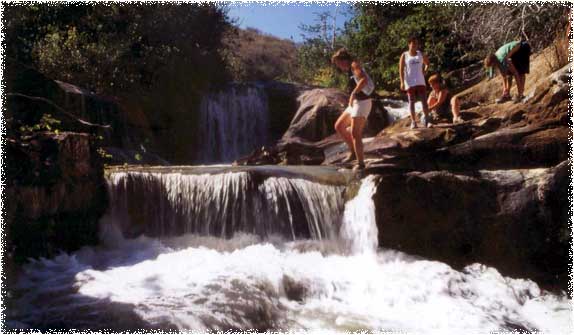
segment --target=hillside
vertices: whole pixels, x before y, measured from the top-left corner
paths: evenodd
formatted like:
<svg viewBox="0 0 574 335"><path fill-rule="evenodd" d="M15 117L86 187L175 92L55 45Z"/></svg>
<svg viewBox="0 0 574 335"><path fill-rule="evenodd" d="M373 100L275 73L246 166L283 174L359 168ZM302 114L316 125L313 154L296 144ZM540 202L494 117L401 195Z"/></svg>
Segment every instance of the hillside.
<svg viewBox="0 0 574 335"><path fill-rule="evenodd" d="M286 39L282 39L263 33L257 29L251 28L243 29L237 28L225 38L225 44L230 54L230 61L235 79L241 81L266 80L274 80L295 81L296 65L296 56L297 50L294 42Z"/></svg>

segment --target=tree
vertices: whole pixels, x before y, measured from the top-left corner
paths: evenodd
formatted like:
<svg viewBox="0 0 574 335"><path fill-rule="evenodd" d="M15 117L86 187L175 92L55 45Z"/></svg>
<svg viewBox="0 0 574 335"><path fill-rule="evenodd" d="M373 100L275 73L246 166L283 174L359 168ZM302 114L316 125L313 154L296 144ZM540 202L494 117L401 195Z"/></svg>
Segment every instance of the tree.
<svg viewBox="0 0 574 335"><path fill-rule="evenodd" d="M334 69L330 63L330 57L334 52L342 43L342 36L338 35L340 29L336 27L337 10L334 15L328 12L323 12L315 13L316 18L315 23L311 25L301 24L299 28L304 41L298 48L297 59L299 67L299 75L304 81L323 86L341 86L344 81L338 73Z"/></svg>

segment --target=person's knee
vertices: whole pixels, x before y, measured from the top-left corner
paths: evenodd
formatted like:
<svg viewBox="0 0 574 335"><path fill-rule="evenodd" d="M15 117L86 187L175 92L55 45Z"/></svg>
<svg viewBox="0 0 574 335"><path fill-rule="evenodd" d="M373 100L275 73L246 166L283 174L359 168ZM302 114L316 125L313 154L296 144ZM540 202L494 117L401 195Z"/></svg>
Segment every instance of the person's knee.
<svg viewBox="0 0 574 335"><path fill-rule="evenodd" d="M339 133L341 133L345 131L346 125L344 121L345 120L340 119L336 121L334 125L334 129Z"/></svg>

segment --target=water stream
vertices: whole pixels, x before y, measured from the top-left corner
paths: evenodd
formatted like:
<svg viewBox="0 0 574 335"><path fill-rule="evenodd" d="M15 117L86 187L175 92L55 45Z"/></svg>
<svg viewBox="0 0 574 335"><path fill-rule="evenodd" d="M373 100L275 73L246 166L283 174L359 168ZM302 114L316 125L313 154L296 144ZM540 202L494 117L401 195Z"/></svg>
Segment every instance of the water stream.
<svg viewBox="0 0 574 335"><path fill-rule="evenodd" d="M196 163L229 163L236 159L245 155L263 145L269 144L269 114L267 96L263 88L249 84L237 84L230 86L222 91L206 95L202 100L199 112L200 117L199 124L200 124L197 142L202 144L193 150L198 150Z"/></svg>
<svg viewBox="0 0 574 335"><path fill-rule="evenodd" d="M379 248L372 196L377 181L371 176L361 181L355 196L343 204L344 193L339 186L319 183L302 178L269 177L258 180L249 172L185 175L112 175L109 180L118 204L103 222L101 246L85 248L71 255L63 254L53 259L32 261L25 267L16 292L16 301L6 318L13 327L26 326L44 330L57 328L132 330L136 329L221 330L328 330L342 332L360 330L424 332L438 331L451 334L519 330L566 334L572 331L572 305L566 297L545 293L532 281L502 277L496 269L477 264L458 271L443 263L413 257L396 251ZM122 233L137 222L118 224L121 219L133 220L143 216L134 213L152 205L154 198L141 195L161 186L167 197L154 203L161 211L144 213L170 229L153 228L156 237L125 238ZM292 215L306 223L302 225L279 220L289 210L286 201L298 197L300 216ZM144 204L127 211L117 197L136 199ZM148 185L144 189L130 188L128 179L133 177L140 184ZM250 196L242 196L242 187L252 188ZM178 222L183 216L195 216L197 220ZM296 236L298 228L309 233L305 238ZM270 233L276 223L280 228L278 232ZM258 222L244 222L254 217L260 218ZM319 236L316 231L333 233ZM202 189L193 189L194 185L203 185Z"/></svg>

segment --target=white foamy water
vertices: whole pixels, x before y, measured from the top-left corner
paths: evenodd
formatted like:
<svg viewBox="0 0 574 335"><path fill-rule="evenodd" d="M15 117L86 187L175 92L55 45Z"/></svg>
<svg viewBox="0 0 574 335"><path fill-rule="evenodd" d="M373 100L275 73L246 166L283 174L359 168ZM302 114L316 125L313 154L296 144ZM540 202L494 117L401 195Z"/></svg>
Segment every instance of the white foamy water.
<svg viewBox="0 0 574 335"><path fill-rule="evenodd" d="M443 263L416 258L391 250L376 250L372 236L377 234L371 198L375 187L375 179L368 178L362 182L356 197L346 204L340 237L348 241L354 253L341 252L336 241L285 241L277 237L263 239L256 235L236 234L230 239L189 235L165 239L141 238L123 241L114 227L109 227L104 245L96 248L86 248L74 254L29 263L20 282L19 299L8 317L24 324L42 328L56 327L134 329L138 327L187 330L328 330L340 332L363 330L459 334L505 331L516 329L556 334L569 334L572 330L572 305L566 297L545 293L532 281L502 277L496 269L476 264L458 272Z"/></svg>
<svg viewBox="0 0 574 335"><path fill-rule="evenodd" d="M391 124L397 121L410 115L409 106L408 102L404 101L383 99L383 102L388 113ZM415 111L417 112L422 111L422 102L415 102Z"/></svg>
<svg viewBox="0 0 574 335"><path fill-rule="evenodd" d="M375 207L372 198L375 191L375 176L367 176L362 182L357 195L346 204L340 234L341 237L353 254L374 254L378 247L378 229L376 224L375 211Z"/></svg>

